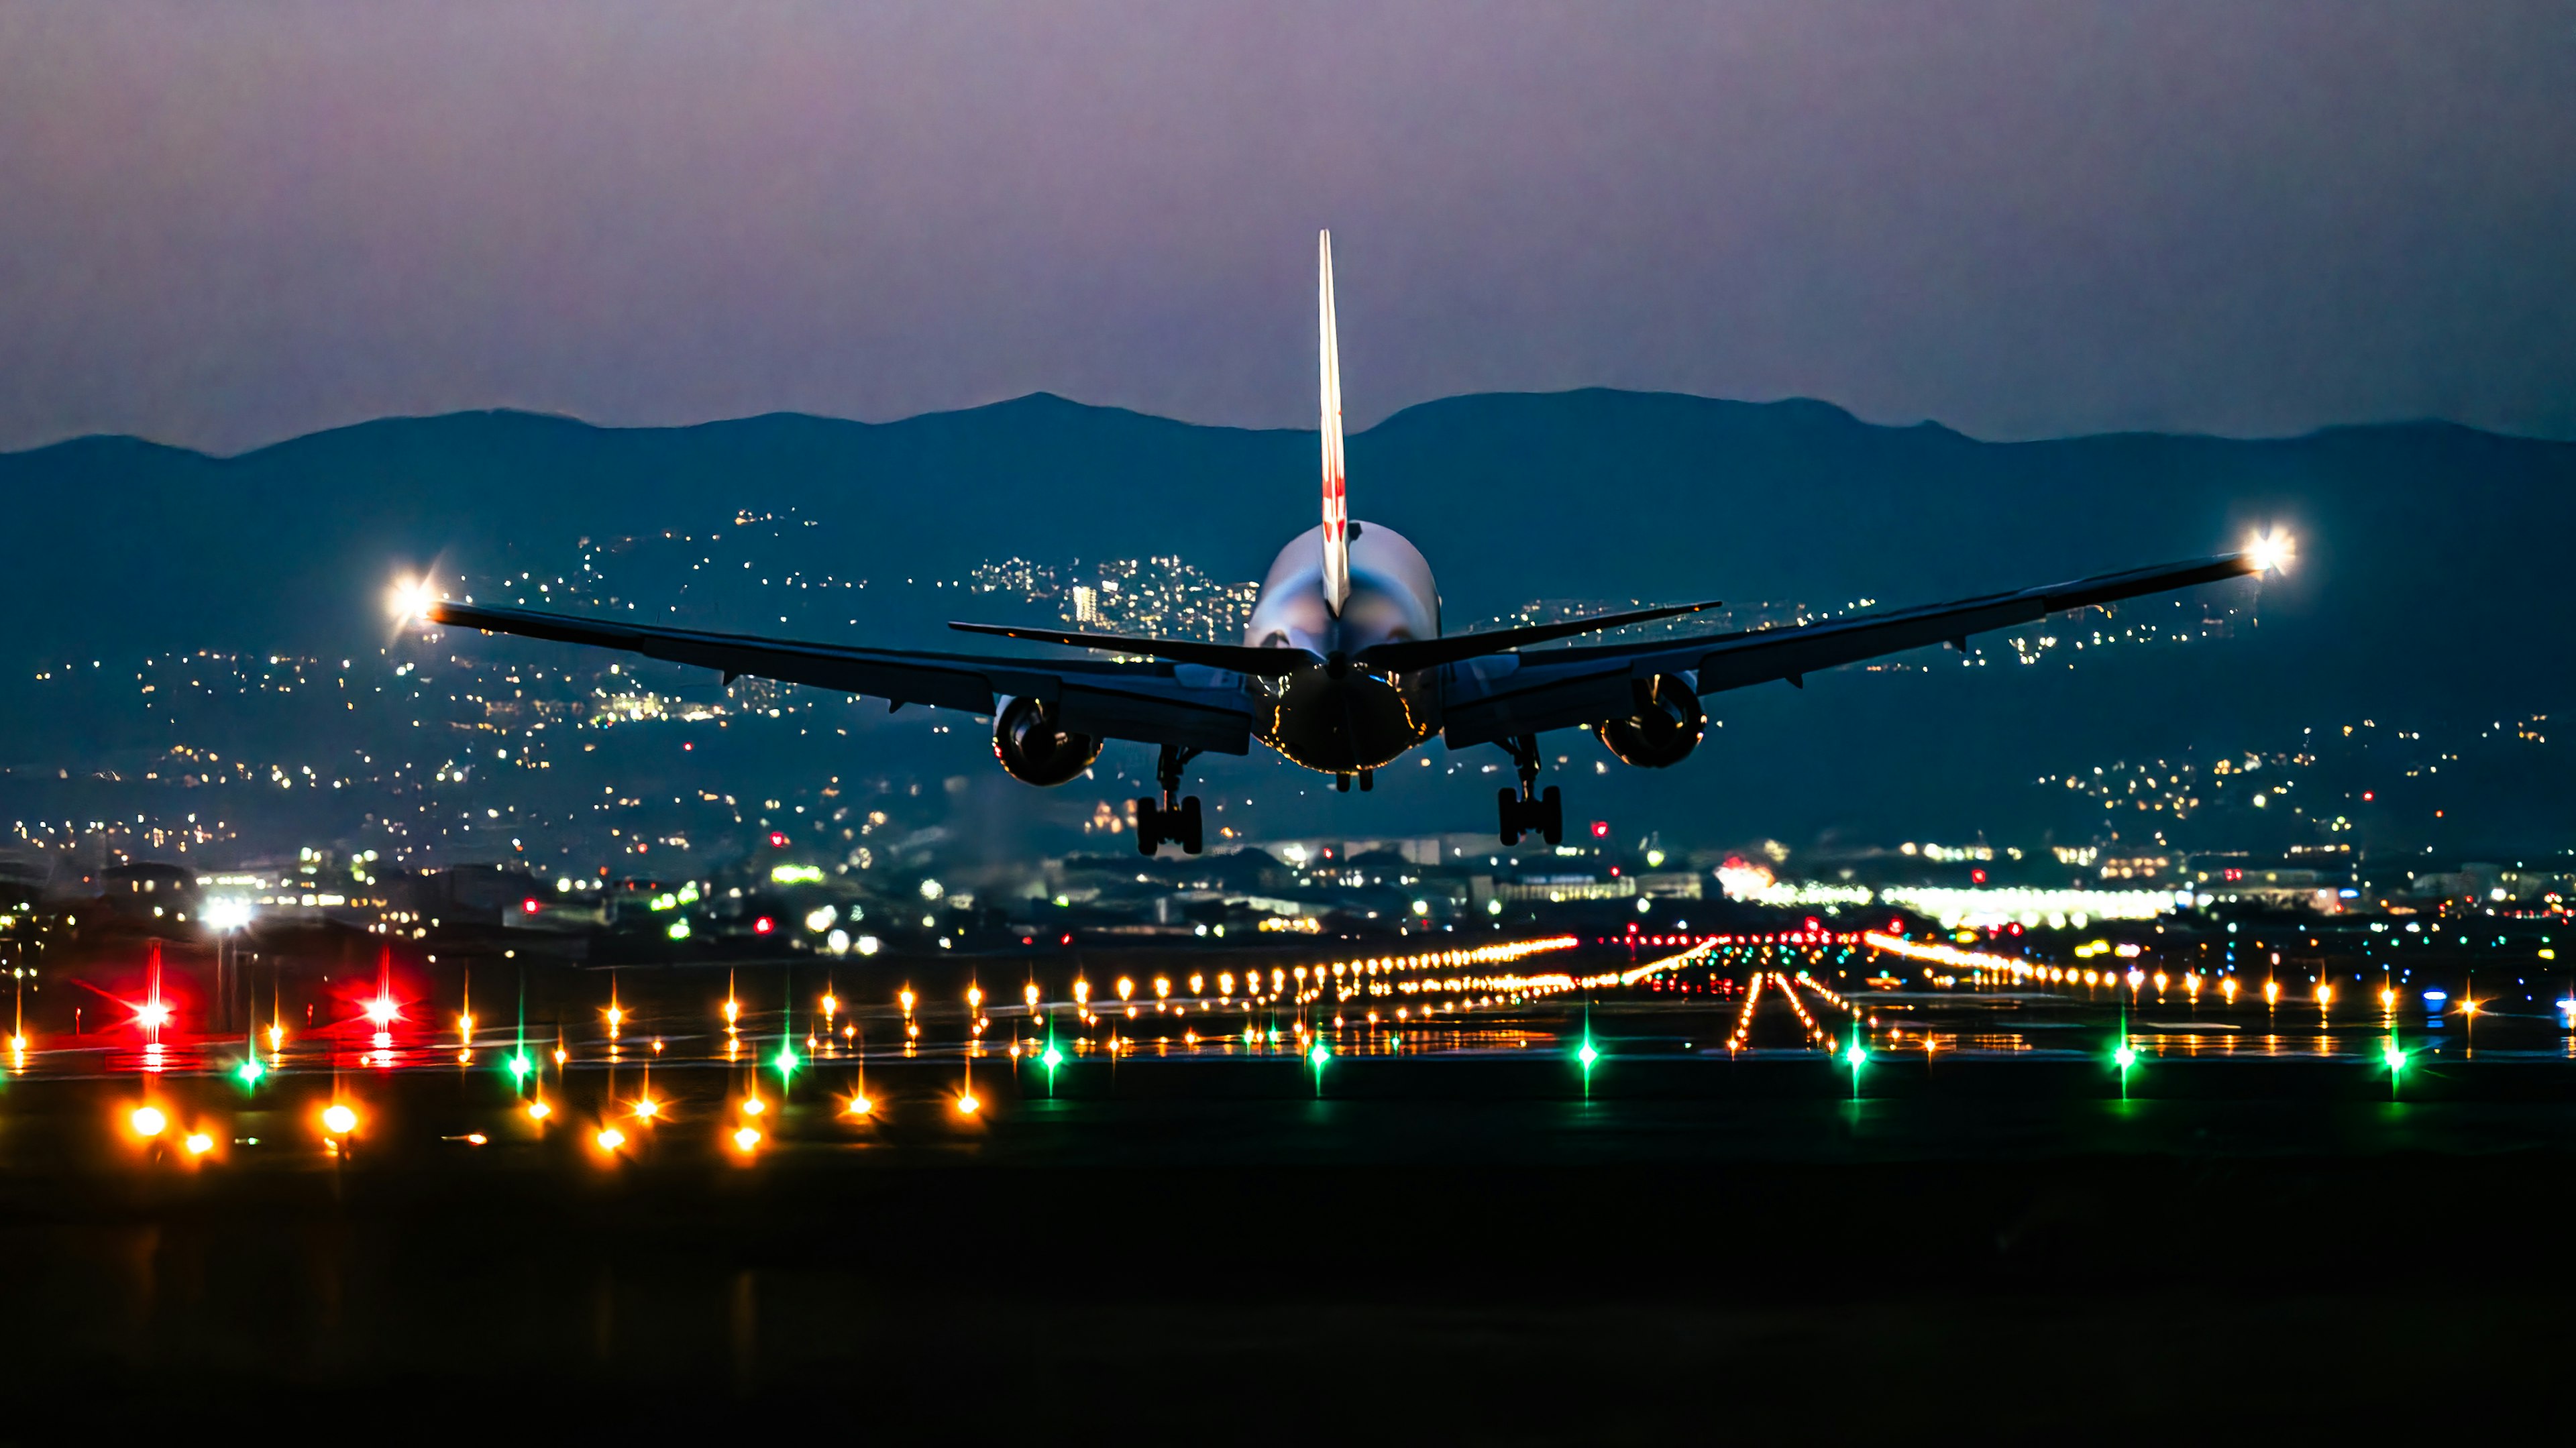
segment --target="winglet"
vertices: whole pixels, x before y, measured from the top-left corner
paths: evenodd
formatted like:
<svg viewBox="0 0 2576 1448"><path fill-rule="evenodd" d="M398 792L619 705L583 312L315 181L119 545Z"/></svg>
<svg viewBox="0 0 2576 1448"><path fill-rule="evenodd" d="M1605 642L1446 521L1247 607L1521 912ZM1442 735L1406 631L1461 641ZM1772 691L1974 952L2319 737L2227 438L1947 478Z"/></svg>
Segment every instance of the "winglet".
<svg viewBox="0 0 2576 1448"><path fill-rule="evenodd" d="M1321 383L1321 432L1323 583L1329 608L1338 616L1349 594L1348 514L1343 446L1341 391L1329 230L1319 233L1319 332Z"/></svg>

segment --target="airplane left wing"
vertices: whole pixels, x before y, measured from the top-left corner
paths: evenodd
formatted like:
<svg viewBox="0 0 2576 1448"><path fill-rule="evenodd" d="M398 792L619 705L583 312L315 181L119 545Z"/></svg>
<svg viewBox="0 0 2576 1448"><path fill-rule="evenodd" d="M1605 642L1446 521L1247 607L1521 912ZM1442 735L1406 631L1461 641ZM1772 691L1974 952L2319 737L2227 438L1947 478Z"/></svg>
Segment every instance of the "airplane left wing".
<svg viewBox="0 0 2576 1448"><path fill-rule="evenodd" d="M1682 675L1700 696L1775 680L1802 686L1805 674L1931 645L1951 644L1964 650L1967 637L2101 604L2264 572L2282 561L2274 545L2264 544L2241 552L1944 603L1809 624L1647 644L1594 646L1492 655L1452 665L1444 698L1444 739L1455 749L1629 716L1634 707L1633 682L1661 674Z"/></svg>
<svg viewBox="0 0 2576 1448"><path fill-rule="evenodd" d="M444 625L627 651L659 660L717 670L726 677L753 676L885 699L895 707L913 703L991 716L999 697L1034 697L1053 705L1063 728L1084 734L1238 755L1249 752L1251 706L1238 673L1189 663L1030 659L901 650L878 650L439 601L423 605L422 618Z"/></svg>

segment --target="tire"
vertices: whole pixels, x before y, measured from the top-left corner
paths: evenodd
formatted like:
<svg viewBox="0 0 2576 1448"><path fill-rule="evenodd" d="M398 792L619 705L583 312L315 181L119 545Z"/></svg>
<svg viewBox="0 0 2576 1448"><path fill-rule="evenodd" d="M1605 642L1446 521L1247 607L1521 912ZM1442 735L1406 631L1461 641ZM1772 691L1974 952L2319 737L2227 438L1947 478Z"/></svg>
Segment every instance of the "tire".
<svg viewBox="0 0 2576 1448"><path fill-rule="evenodd" d="M1544 840L1552 846L1562 843L1563 827L1561 792L1558 787L1550 786L1542 794L1539 806L1540 822L1540 831Z"/></svg>
<svg viewBox="0 0 2576 1448"><path fill-rule="evenodd" d="M1498 791L1499 832L1501 843L1506 846L1516 846L1521 838L1518 816L1520 802L1516 791L1506 788Z"/></svg>
<svg viewBox="0 0 2576 1448"><path fill-rule="evenodd" d="M1182 802L1174 831L1187 855L1199 855L1203 850L1202 816L1199 796L1188 796Z"/></svg>
<svg viewBox="0 0 2576 1448"><path fill-rule="evenodd" d="M1159 804L1151 798L1138 798L1133 805L1133 824L1140 853L1149 857L1155 855L1162 839L1163 825Z"/></svg>

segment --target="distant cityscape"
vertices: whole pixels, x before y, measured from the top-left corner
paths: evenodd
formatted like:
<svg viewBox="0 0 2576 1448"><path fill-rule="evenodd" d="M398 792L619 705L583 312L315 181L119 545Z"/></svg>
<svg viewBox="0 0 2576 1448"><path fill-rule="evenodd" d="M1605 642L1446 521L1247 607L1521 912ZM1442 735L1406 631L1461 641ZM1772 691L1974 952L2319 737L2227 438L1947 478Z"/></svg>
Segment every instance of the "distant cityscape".
<svg viewBox="0 0 2576 1448"><path fill-rule="evenodd" d="M779 930L815 949L865 953L898 936L942 944L1001 932L1456 931L1557 908L1616 909L1661 922L1737 902L1845 907L1895 904L1958 920L2063 916L2156 912L2210 893L2332 911L2409 910L2457 898L2549 909L2576 893L2563 861L2491 864L2356 849L2358 821L2397 808L2434 814L2470 752L2545 749L2548 720L2526 717L2447 743L2370 719L2308 730L2289 746L2071 766L2033 779L2100 809L2089 839L1933 845L1901 841L1768 853L1701 839L1583 837L1554 848L1498 849L1487 834L1285 838L1222 804L1207 858L1139 861L1127 849L1124 790L1081 791L1057 841L1017 867L983 861L954 817L975 762L908 768L903 739L981 731L985 723L927 711L895 720L849 696L563 649L414 626L362 658L201 652L54 663L35 672L44 706L126 744L0 770L13 809L0 871L27 898L96 896L119 882L206 899L413 935L467 917L501 929L617 929L643 920L660 939ZM961 578L843 578L800 556L810 521L746 511L718 530L583 541L554 567L438 578L443 592L524 606L772 627L843 639L883 614L908 621L963 611L946 594L978 599L986 619L1035 605L1078 627L1203 639L1239 639L1259 589L1173 557L988 561ZM2250 589L2090 612L1945 653L1859 666L1869 671L2079 663L2102 649L2226 641L2259 626ZM1670 635L1790 626L1876 608L1867 597L1830 605L1752 602L1630 631ZM1453 632L1581 616L1650 600L1536 599ZM2288 848L2211 848L2210 833L2292 820ZM1494 773L1499 765L1451 758L1445 772Z"/></svg>

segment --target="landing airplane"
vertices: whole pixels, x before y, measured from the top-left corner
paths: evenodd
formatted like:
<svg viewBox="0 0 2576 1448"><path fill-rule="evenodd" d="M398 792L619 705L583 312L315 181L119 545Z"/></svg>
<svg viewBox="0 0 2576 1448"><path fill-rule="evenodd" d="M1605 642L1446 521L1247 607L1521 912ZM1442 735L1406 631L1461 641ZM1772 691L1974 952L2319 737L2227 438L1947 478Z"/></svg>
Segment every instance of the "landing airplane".
<svg viewBox="0 0 2576 1448"><path fill-rule="evenodd" d="M1511 754L1520 785L1498 791L1499 837L1506 846L1533 832L1554 845L1564 833L1560 789L1538 790L1543 731L1588 727L1618 760L1635 767L1668 768L1692 754L1706 730L1701 696L1777 680L1801 687L1807 673L1941 643L1965 652L1968 636L2129 598L2283 568L2292 553L2286 536L2260 536L2239 552L1943 603L1808 624L1649 642L1529 651L1529 646L1714 608L1716 601L1632 610L1532 626L1444 636L1437 587L1422 552L1391 529L1349 518L1329 232L1319 238L1322 520L1276 555L1240 645L957 621L953 630L1130 655L1127 659L1047 659L871 648L709 632L412 597L397 609L434 623L621 650L736 676L755 676L992 717L994 752L1006 773L1033 786L1059 786L1085 773L1110 739L1157 745L1159 795L1132 802L1138 848L1150 856L1168 841L1195 855L1204 846L1200 799L1178 797L1187 763L1202 753L1244 755L1254 740L1348 788L1438 735L1453 750L1493 743Z"/></svg>

